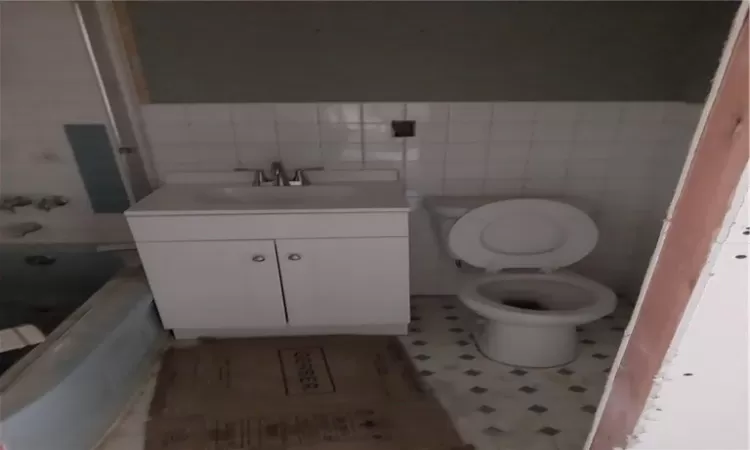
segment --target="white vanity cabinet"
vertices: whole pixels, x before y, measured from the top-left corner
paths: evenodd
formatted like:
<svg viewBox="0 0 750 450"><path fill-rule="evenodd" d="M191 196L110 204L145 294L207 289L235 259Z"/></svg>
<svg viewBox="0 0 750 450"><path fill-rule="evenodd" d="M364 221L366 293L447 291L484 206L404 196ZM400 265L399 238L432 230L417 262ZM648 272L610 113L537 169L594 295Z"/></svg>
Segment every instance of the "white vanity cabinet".
<svg viewBox="0 0 750 450"><path fill-rule="evenodd" d="M246 241L143 242L138 244L138 252L147 272L149 281L162 321L166 328L188 328L195 329L277 327L287 325L274 243L273 239Z"/></svg>
<svg viewBox="0 0 750 450"><path fill-rule="evenodd" d="M167 185L127 211L126 216L163 322L179 338L330 334L406 334L409 318L409 277L408 206L400 189L382 183L370 189L352 187L344 199L323 197L322 193L306 203L284 198L254 208L250 201L223 204L199 191ZM190 202L196 199L213 199L208 206ZM296 191L273 191L287 195Z"/></svg>
<svg viewBox="0 0 750 450"><path fill-rule="evenodd" d="M409 317L409 304L403 298L408 296L408 238L378 238L316 239L285 239L277 241L277 246L289 326L354 326L398 323Z"/></svg>

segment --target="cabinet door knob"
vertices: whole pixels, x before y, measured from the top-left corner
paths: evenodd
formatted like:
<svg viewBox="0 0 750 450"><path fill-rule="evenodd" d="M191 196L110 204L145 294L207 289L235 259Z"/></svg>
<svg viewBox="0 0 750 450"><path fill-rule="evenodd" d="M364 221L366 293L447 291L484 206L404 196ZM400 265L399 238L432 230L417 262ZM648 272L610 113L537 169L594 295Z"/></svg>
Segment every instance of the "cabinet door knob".
<svg viewBox="0 0 750 450"><path fill-rule="evenodd" d="M294 253L293 253L289 255L288 258L291 261L297 261L301 259L301 255Z"/></svg>
<svg viewBox="0 0 750 450"><path fill-rule="evenodd" d="M261 255L256 255L252 257L252 260L255 262L263 262L266 260L265 256Z"/></svg>

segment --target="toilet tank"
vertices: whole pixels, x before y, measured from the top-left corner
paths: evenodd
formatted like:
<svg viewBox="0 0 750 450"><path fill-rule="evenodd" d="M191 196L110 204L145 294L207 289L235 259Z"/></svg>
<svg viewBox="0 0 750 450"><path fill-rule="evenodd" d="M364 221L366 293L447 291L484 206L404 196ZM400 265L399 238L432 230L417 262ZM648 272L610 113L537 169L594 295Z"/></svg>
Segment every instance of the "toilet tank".
<svg viewBox="0 0 750 450"><path fill-rule="evenodd" d="M459 197L451 196L434 196L432 197L426 197L423 201L424 206L429 215L434 235L438 245L443 253L452 259L458 259L450 250L448 246L448 237L451 229L458 219L471 210L486 204L505 199L500 197L472 196Z"/></svg>

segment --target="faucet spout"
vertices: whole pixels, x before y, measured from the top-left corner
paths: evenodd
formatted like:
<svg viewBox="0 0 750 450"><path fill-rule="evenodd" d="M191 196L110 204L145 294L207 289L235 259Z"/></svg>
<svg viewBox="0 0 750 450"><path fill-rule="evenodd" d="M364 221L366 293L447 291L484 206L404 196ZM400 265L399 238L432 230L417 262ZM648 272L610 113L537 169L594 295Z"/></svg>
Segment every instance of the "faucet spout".
<svg viewBox="0 0 750 450"><path fill-rule="evenodd" d="M288 186L290 185L288 177L282 163L279 161L274 161L271 165L271 171L275 186Z"/></svg>

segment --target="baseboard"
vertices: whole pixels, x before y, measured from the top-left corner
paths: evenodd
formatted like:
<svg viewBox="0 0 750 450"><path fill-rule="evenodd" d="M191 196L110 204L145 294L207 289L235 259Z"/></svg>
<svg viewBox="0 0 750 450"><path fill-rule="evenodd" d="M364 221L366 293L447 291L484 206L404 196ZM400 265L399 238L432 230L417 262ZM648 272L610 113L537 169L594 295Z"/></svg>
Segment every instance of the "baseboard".
<svg viewBox="0 0 750 450"><path fill-rule="evenodd" d="M193 339L203 337L226 338L257 337L284 336L329 335L406 335L408 330L408 323L396 323L390 324L339 326L293 327L252 329L233 328L225 329L182 328L172 330L176 339Z"/></svg>

